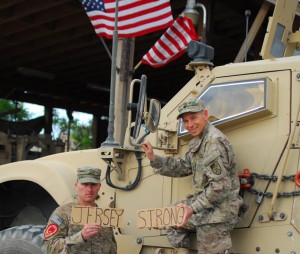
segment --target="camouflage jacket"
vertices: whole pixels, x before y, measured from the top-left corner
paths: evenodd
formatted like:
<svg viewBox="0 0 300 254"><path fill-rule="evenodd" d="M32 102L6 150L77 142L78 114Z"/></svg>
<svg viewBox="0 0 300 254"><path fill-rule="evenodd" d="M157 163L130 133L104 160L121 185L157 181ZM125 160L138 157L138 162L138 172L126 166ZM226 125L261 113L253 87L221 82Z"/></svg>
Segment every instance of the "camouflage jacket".
<svg viewBox="0 0 300 254"><path fill-rule="evenodd" d="M202 224L211 223L216 223L230 221L237 219L239 208L242 203L242 199L238 194L240 186L236 168L235 156L231 145L225 135L209 123L208 123L200 136L192 139L189 144L189 151L181 158L155 156L155 160L151 161L151 165L155 170L155 172L165 176L180 177L192 175L192 181L195 192L193 197L189 203L198 217Z"/></svg>
<svg viewBox="0 0 300 254"><path fill-rule="evenodd" d="M81 254L113 254L117 253L117 249L115 240L112 228L101 228L100 232L96 235L86 240L83 240L81 233L83 226L81 225L71 225L71 213L72 205L77 203L70 203L65 205L58 207L52 214L50 218L44 234L45 249L45 253L50 254L80 253Z"/></svg>

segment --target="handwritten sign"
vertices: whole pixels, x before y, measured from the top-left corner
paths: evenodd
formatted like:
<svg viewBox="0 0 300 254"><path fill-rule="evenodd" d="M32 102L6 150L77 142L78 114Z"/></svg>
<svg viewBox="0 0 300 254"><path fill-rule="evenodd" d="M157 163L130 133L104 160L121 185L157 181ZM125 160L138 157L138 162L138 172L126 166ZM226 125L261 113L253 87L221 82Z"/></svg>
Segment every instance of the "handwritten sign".
<svg viewBox="0 0 300 254"><path fill-rule="evenodd" d="M124 210L122 209L106 208L94 207L86 206L74 205L76 206L72 206L72 211L71 224L83 225L86 224L98 224L102 226L103 227L115 227L122 228L123 226L123 216Z"/></svg>
<svg viewBox="0 0 300 254"><path fill-rule="evenodd" d="M181 223L184 215L184 208L182 207L178 207L174 206L176 207L167 207L150 209L138 210L137 213L137 227L140 228L150 228L155 227L159 228L167 226L176 226L176 225Z"/></svg>

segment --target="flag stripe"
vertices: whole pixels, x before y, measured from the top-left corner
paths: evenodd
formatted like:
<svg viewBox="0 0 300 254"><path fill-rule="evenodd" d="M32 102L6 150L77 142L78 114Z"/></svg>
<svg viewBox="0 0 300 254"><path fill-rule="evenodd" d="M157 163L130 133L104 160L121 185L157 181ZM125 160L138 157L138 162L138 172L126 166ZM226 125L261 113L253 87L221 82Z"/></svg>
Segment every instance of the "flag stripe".
<svg viewBox="0 0 300 254"><path fill-rule="evenodd" d="M166 34L165 36L170 42L173 48L174 47L176 48L175 51L177 51L181 49L181 46L179 45L179 41L177 42L176 38L175 40L175 35L174 31L172 31L172 35L171 33ZM174 29L172 26L171 29L171 30L175 30Z"/></svg>
<svg viewBox="0 0 300 254"><path fill-rule="evenodd" d="M198 36L193 25L191 20L187 17L178 17L168 29L155 44L144 56L141 61L142 63L147 64L155 68L160 67L174 60L182 55L185 51L189 41L194 40L198 40Z"/></svg>
<svg viewBox="0 0 300 254"><path fill-rule="evenodd" d="M119 0L118 13L118 37L121 38L135 37L139 36L169 27L173 22L172 14L169 0ZM85 8L88 16L98 36L104 36L110 39L113 37L115 13L115 0L100 0L101 4L93 0L80 0Z"/></svg>
<svg viewBox="0 0 300 254"><path fill-rule="evenodd" d="M118 15L118 22L123 22L121 21L129 22L133 22L138 18L142 17L146 19L150 17L154 17L154 18L158 19L161 17L157 15L169 14L170 16L170 10L169 5L165 4L160 6L161 8L154 7L144 8L142 9L138 7L133 8L129 11L134 13L129 13L128 9L124 11L119 10ZM101 11L98 10L89 12L88 15L92 21L100 19L105 19L113 22L115 17L114 8L112 13L105 13ZM141 7L145 7L145 4L144 6Z"/></svg>
<svg viewBox="0 0 300 254"><path fill-rule="evenodd" d="M169 55L167 56L166 54L166 58L170 57L174 54L176 53L176 48L174 47L173 46L169 40L164 36L165 40L162 40L158 43L161 47L161 51L163 52L165 52Z"/></svg>
<svg viewBox="0 0 300 254"><path fill-rule="evenodd" d="M154 25L156 24L157 26L161 24L161 19L160 21L154 22L151 24L147 24L143 26L137 27L135 27L131 29L127 29L126 31L122 30L118 30L118 34L119 38L131 38L134 33L135 37L144 35L145 34L145 30L147 30L147 33L157 31L157 27L153 26ZM95 30L98 35L104 36L108 38L112 38L112 31L110 27L100 27L102 28L98 28Z"/></svg>
<svg viewBox="0 0 300 254"><path fill-rule="evenodd" d="M161 20L168 19L169 14L165 14L160 16L162 18L158 19L156 17L143 20L144 21L138 21L138 18L136 19L137 21L132 23L131 21L131 23L125 22L127 23L121 22L118 25L118 29L122 34L123 30L135 29L139 30L140 29L145 29L145 27L149 27L151 26L149 23L161 22ZM115 28L108 25L103 24L103 22L99 24L100 23L96 21L95 23L94 21L94 26L95 30L100 29L103 27L106 27L107 29L111 29ZM135 28L138 27L140 28ZM132 21L134 21L133 19Z"/></svg>

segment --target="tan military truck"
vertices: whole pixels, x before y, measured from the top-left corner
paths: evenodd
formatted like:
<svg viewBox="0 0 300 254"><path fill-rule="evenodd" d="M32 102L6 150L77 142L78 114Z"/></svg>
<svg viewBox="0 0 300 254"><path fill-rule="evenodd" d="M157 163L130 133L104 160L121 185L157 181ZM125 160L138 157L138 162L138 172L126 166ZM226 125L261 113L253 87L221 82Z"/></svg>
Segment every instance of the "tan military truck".
<svg viewBox="0 0 300 254"><path fill-rule="evenodd" d="M123 146L103 147L96 149L62 153L33 160L8 164L0 166L0 253L41 253L42 237L44 226L54 208L61 204L72 201L74 193L73 187L76 179L76 168L88 165L101 167L103 178L100 193L101 206L111 206L124 209L124 228L114 228L119 254L137 253L150 254L172 254L173 250L166 238L164 228L137 229L136 210L159 207L165 207L193 192L190 177L178 178L163 177L154 173L138 144L144 139L155 145L158 154L163 155L181 156L187 151L190 138L180 121L176 120L178 104L189 98L200 98L207 103L211 122L228 136L235 150L241 185L241 194L244 199L239 221L232 233L233 243L230 253L284 253L295 254L300 253L300 175L299 164L300 160L299 147L300 131L299 127L300 115L300 32L292 32L292 25L298 3L297 0L278 0L273 15L270 19L261 53L264 60L230 64L213 68L213 48L195 41L190 42L187 51L192 60L186 67L196 75L161 109L158 101L152 100L148 106L146 102L146 76L132 82L132 89L136 86L140 86L140 99L136 106L131 97L129 108L137 107L137 116L133 120L129 111L128 124ZM197 253L194 247L191 253Z"/></svg>

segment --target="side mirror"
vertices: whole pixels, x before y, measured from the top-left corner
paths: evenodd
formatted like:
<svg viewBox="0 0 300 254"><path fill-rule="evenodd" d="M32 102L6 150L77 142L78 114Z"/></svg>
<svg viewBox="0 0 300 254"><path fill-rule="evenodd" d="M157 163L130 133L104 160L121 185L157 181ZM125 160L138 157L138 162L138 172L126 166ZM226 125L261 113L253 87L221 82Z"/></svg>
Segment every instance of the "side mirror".
<svg viewBox="0 0 300 254"><path fill-rule="evenodd" d="M138 137L140 130L142 122L145 109L145 105L147 98L146 92L147 84L147 77L144 75L142 75L140 83L139 97L138 102L136 106L136 114L135 123L133 131L133 138L135 139Z"/></svg>
<svg viewBox="0 0 300 254"><path fill-rule="evenodd" d="M145 119L145 123L147 130L149 130L151 132L155 132L158 126L160 118L161 109L161 105L159 101L155 99L151 99L150 101L149 108L149 112L146 114Z"/></svg>
<svg viewBox="0 0 300 254"><path fill-rule="evenodd" d="M142 75L141 79L135 79L131 81L130 88L129 102L127 106L127 110L129 111L128 118L128 126L130 134L130 141L132 139L131 138L136 139L139 135L140 130L142 122L144 119L145 112L147 111L146 107L147 97L146 93L147 81L147 77L144 75ZM136 83L140 84L138 103L133 103L133 95L134 87ZM131 130L132 126L131 124L132 120L132 111L136 112L135 120L133 128L133 131Z"/></svg>
<svg viewBox="0 0 300 254"><path fill-rule="evenodd" d="M155 141L153 147L154 149L163 150L167 150L174 153L178 147L178 139L174 136L176 136L177 132L173 130L166 130L159 128L159 124L161 112L161 105L159 101L155 99L151 99L149 105L149 112L147 106L147 96L146 92L147 82L147 77L143 74L140 79L135 79L131 81L130 88L129 102L127 106L128 111L128 138L129 144L135 147L141 147L140 143L142 138L143 138L151 132L157 134L154 134L156 140ZM133 93L134 87L137 82L140 86L138 103L133 103ZM145 124L146 131L143 135L138 141L140 130L143 121ZM135 121L132 122L132 111L136 111ZM160 135L160 138L157 136ZM163 138L161 138L163 134Z"/></svg>
<svg viewBox="0 0 300 254"><path fill-rule="evenodd" d="M143 120L147 130L151 132L155 132L158 127L159 122L160 118L161 109L161 105L159 101L155 99L151 99L149 106L149 111L147 111L147 96L146 92L147 84L147 77L144 75L142 75L140 80L136 79L131 81L130 90L129 102L126 108L129 110L128 121L128 126L130 135L129 140L130 144L134 146L140 146L140 145L132 141L137 139L139 135L141 126ZM133 94L134 86L138 82L140 85L139 96L138 103L132 103L133 98ZM135 120L133 127L133 131L131 133L132 123L132 111L136 111L136 115Z"/></svg>

